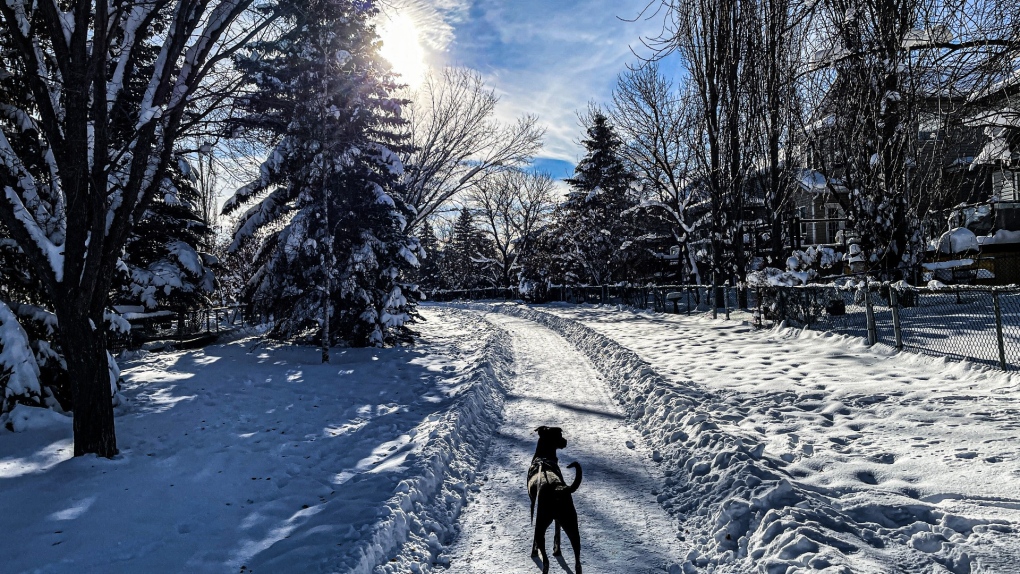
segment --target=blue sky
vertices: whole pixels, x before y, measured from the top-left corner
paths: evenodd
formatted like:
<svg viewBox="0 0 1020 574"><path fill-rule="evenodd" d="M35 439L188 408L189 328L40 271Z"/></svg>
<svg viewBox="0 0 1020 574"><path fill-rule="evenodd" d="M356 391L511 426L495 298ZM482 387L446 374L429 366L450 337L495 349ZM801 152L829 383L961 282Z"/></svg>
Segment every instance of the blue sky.
<svg viewBox="0 0 1020 574"><path fill-rule="evenodd" d="M649 0L401 0L397 8L412 14L426 48L428 63L433 66L452 65L466 66L477 70L501 97L497 113L500 119L508 122L525 113L537 114L547 130L545 148L535 163L538 168L548 171L556 178L568 177L583 151L578 142L582 136L576 113L586 110L589 101L604 103L609 100L618 75L625 70L627 64L639 62L630 48L647 55L649 51L640 44L642 36L654 35L661 27L661 20L655 18L628 23L620 18L635 19Z"/></svg>

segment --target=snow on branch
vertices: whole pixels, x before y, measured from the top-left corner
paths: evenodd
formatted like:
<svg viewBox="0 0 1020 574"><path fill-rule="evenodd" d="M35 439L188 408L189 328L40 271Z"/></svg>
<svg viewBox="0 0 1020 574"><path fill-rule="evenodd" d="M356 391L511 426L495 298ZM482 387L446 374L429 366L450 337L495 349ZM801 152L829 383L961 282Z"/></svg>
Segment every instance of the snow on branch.
<svg viewBox="0 0 1020 574"><path fill-rule="evenodd" d="M253 236L265 224L276 219L287 210L287 200L289 193L288 188L279 188L248 210L238 221L233 232L234 238L228 249L229 254L236 251L247 240Z"/></svg>
<svg viewBox="0 0 1020 574"><path fill-rule="evenodd" d="M234 22L237 12L245 7L250 2L243 0L226 0L216 5L213 9L205 26L197 41L188 48L175 85L172 91L168 108L174 108L184 103L185 98L190 92L202 69L201 62L205 61L213 46L223 32Z"/></svg>
<svg viewBox="0 0 1020 574"><path fill-rule="evenodd" d="M123 37L120 43L120 47L116 66L107 90L107 101L108 111L112 109L113 105L123 90L125 74L133 55L137 34L142 25L150 20L153 13L159 5L158 3L139 3L132 6L131 10L123 27Z"/></svg>
<svg viewBox="0 0 1020 574"><path fill-rule="evenodd" d="M64 264L63 247L54 244L49 239L32 215L22 202L16 191L9 186L5 186L4 191L7 200L10 204L14 219L22 224L23 229L28 235L39 250L47 259L54 274L54 278L58 282L62 281Z"/></svg>
<svg viewBox="0 0 1020 574"><path fill-rule="evenodd" d="M290 138L285 138L262 164L260 168L260 174L258 179L238 189L224 204L222 212L225 216L238 209L243 204L254 199L259 194L265 190L276 178L279 174L282 166L291 148L292 142Z"/></svg>

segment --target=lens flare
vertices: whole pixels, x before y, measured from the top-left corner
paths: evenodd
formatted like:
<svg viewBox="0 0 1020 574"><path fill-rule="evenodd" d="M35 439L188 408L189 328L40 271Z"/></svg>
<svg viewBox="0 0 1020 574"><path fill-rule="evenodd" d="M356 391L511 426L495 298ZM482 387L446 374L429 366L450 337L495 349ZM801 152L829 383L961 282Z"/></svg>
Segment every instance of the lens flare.
<svg viewBox="0 0 1020 574"><path fill-rule="evenodd" d="M391 65L395 73L400 75L402 82L406 83L413 88L417 87L423 79L426 72L425 53L421 45L419 33L414 21L406 14L383 15L378 29L382 43L381 54Z"/></svg>

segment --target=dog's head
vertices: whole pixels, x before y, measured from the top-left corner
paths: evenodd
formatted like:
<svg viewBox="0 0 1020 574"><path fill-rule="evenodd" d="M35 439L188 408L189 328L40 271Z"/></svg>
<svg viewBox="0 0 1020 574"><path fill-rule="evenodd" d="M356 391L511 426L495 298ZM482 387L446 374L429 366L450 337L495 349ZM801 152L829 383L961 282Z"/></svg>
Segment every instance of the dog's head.
<svg viewBox="0 0 1020 574"><path fill-rule="evenodd" d="M567 442L562 433L562 429L558 427L540 426L536 430L539 436L539 444L546 442L552 449L561 449L567 447Z"/></svg>

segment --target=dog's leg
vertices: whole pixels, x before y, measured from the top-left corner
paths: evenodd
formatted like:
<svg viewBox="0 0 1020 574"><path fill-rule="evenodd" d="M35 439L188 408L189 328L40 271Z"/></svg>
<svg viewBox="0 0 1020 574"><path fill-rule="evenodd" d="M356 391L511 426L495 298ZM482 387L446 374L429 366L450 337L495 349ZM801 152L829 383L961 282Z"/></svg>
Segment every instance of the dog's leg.
<svg viewBox="0 0 1020 574"><path fill-rule="evenodd" d="M542 570L543 574L548 574L550 564L546 549L545 533L552 522L552 517L542 513L540 508L539 516L536 521L535 528L535 534L534 545L542 561Z"/></svg>
<svg viewBox="0 0 1020 574"><path fill-rule="evenodd" d="M561 526L559 520L556 520L554 528L555 528L554 540L553 551L553 556L561 556Z"/></svg>
<svg viewBox="0 0 1020 574"><path fill-rule="evenodd" d="M581 548L580 541L579 530L576 513L568 513L571 515L566 517L563 524L563 528L571 544L575 558L575 574L582 574L582 569L580 559L580 552Z"/></svg>

